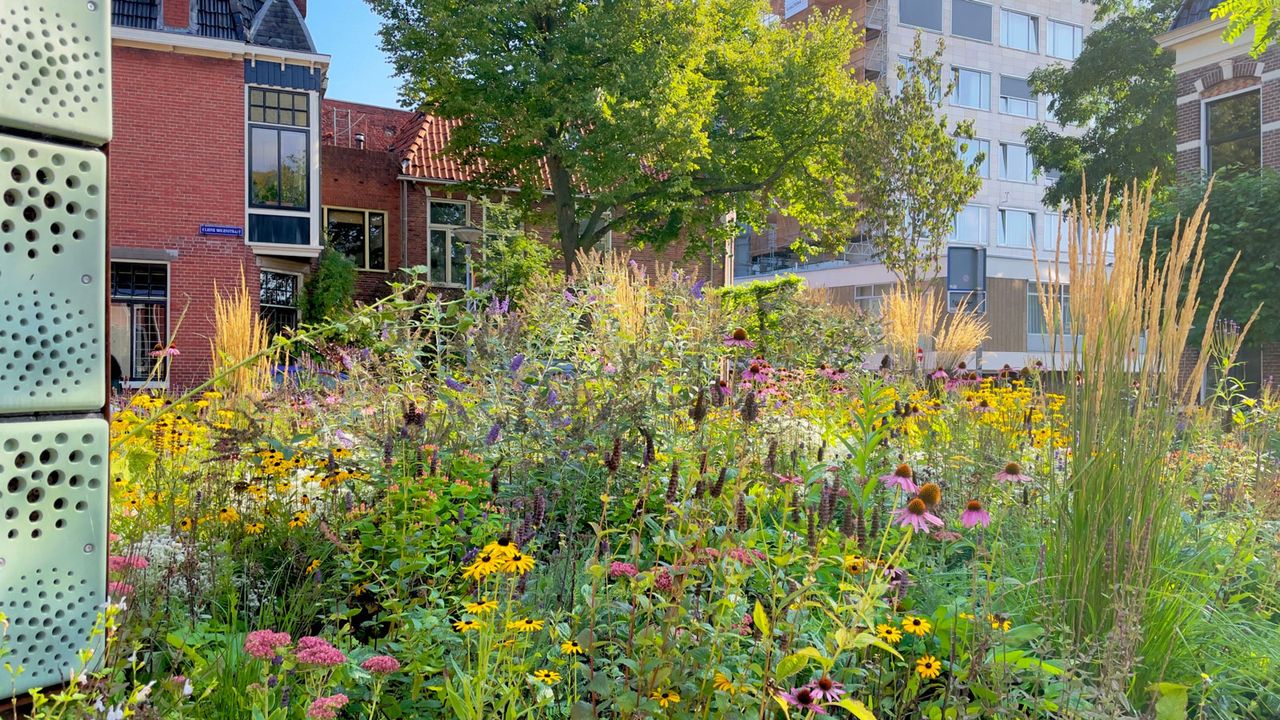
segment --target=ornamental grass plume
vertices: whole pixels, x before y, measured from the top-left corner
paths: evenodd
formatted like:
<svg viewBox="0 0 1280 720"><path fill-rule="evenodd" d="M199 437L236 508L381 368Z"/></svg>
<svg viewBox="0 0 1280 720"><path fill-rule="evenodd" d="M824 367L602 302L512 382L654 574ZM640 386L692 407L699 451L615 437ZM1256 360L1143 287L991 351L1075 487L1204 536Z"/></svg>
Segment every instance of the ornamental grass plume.
<svg viewBox="0 0 1280 720"><path fill-rule="evenodd" d="M880 306L881 324L885 344L888 348L892 357L892 365L902 368L910 368L916 361L916 349L928 338L932 337L943 314L943 304L940 298L931 292L910 288L900 283L883 296Z"/></svg>
<svg viewBox="0 0 1280 720"><path fill-rule="evenodd" d="M241 267L239 287L224 296L214 282L214 332L209 344L213 363L212 376L218 379L218 387L227 394L241 396L258 396L271 385L271 359L266 351L270 342L266 325L254 307L253 298L249 292L243 266Z"/></svg>
<svg viewBox="0 0 1280 720"><path fill-rule="evenodd" d="M980 345L989 338L990 325L984 316L968 308L971 303L967 303L946 315L938 327L933 337L935 359L940 369L946 367L954 367L962 363L965 358L973 354Z"/></svg>

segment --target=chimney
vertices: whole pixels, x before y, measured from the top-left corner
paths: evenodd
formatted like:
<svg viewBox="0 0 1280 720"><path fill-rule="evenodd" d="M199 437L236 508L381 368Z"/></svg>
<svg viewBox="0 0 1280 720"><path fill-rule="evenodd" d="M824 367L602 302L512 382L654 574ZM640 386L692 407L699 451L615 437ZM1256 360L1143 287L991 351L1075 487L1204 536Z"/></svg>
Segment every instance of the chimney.
<svg viewBox="0 0 1280 720"><path fill-rule="evenodd" d="M293 0L301 16L305 19L307 14L307 0Z"/></svg>
<svg viewBox="0 0 1280 720"><path fill-rule="evenodd" d="M191 0L166 0L161 3L163 12L162 23L166 29L177 30L189 30L192 26L193 9Z"/></svg>

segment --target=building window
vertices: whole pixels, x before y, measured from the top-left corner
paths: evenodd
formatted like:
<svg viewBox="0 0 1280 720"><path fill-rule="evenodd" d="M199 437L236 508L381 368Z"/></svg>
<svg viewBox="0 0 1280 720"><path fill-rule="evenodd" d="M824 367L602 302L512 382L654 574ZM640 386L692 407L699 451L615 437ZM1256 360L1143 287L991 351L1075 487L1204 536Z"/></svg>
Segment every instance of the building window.
<svg viewBox="0 0 1280 720"><path fill-rule="evenodd" d="M1037 100L1026 79L1002 75L1000 79L1000 113L1035 119L1037 116Z"/></svg>
<svg viewBox="0 0 1280 720"><path fill-rule="evenodd" d="M1009 10L1001 10L1001 44L1006 47L1032 52L1038 52L1038 18L1033 16Z"/></svg>
<svg viewBox="0 0 1280 720"><path fill-rule="evenodd" d="M385 223L386 214L382 212L339 208L325 208L325 215L328 246L341 253L353 262L356 268L364 270L386 270Z"/></svg>
<svg viewBox="0 0 1280 720"><path fill-rule="evenodd" d="M469 206L467 202L431 200L428 209L428 258L429 278L435 284L466 285L469 277L469 249L465 243L454 241L453 231L457 228L468 224Z"/></svg>
<svg viewBox="0 0 1280 720"><path fill-rule="evenodd" d="M1001 156L1000 179L1029 183L1034 182L1034 164L1027 148L1023 145L1008 143L1001 143Z"/></svg>
<svg viewBox="0 0 1280 720"><path fill-rule="evenodd" d="M1035 241L1036 231L1035 225L1036 219L1035 213L1028 211L1009 209L1000 209L999 214L998 242L1000 246L1015 248L1031 248Z"/></svg>
<svg viewBox="0 0 1280 720"><path fill-rule="evenodd" d="M309 97L305 94L257 88L251 88L249 94L249 122L292 126L305 128L309 127Z"/></svg>
<svg viewBox="0 0 1280 720"><path fill-rule="evenodd" d="M1050 307L1047 314L1039 296L1039 282L1028 282L1028 305L1027 310L1028 334L1033 335L1071 334L1071 321L1069 285L1051 285L1048 290L1055 296L1050 298L1050 304L1057 306Z"/></svg>
<svg viewBox="0 0 1280 720"><path fill-rule="evenodd" d="M1047 54L1053 57L1068 60L1075 60L1079 55L1082 49L1084 31L1082 27L1049 19L1047 30Z"/></svg>
<svg viewBox="0 0 1280 720"><path fill-rule="evenodd" d="M947 263L948 311L953 312L963 309L979 313L985 313L986 293L986 280L985 249L979 248L949 247L947 251Z"/></svg>
<svg viewBox="0 0 1280 720"><path fill-rule="evenodd" d="M274 336L285 330L296 328L299 321L298 306L299 278L297 274L262 270L260 277L260 314L267 327L269 335Z"/></svg>
<svg viewBox="0 0 1280 720"><path fill-rule="evenodd" d="M167 380L167 356L158 353L168 345L167 305L168 299L168 266L160 263L113 262L111 266L111 285L110 340L113 365L118 365L121 381L129 383L152 381L163 383Z"/></svg>
<svg viewBox="0 0 1280 720"><path fill-rule="evenodd" d="M1254 169L1260 167L1261 151L1261 137L1259 92L1255 90L1206 103L1206 133L1207 168L1210 174L1229 168Z"/></svg>
<svg viewBox="0 0 1280 720"><path fill-rule="evenodd" d="M1051 94L1046 94L1041 96L1043 100L1044 112L1044 119L1048 122L1059 122L1054 109L1056 105L1056 98Z"/></svg>
<svg viewBox="0 0 1280 720"><path fill-rule="evenodd" d="M251 87L248 92L248 204L251 209L264 212L250 212L248 219L249 242L289 245L309 245L313 242L310 211L311 171L310 98L308 94Z"/></svg>
<svg viewBox="0 0 1280 720"><path fill-rule="evenodd" d="M976 169L980 178L990 178L990 163L991 159L990 142L984 139L960 138L957 141L960 155L966 167L971 166L981 156Z"/></svg>
<svg viewBox="0 0 1280 720"><path fill-rule="evenodd" d="M1064 253L1068 251L1071 228L1070 216L1063 213L1045 213L1045 231L1042 237L1041 247L1045 250L1056 253L1060 250Z"/></svg>
<svg viewBox="0 0 1280 720"><path fill-rule="evenodd" d="M942 32L942 0L900 0L899 5L900 20L902 24L918 27L938 32Z"/></svg>
<svg viewBox="0 0 1280 720"><path fill-rule="evenodd" d="M784 19L789 18L802 11L808 8L808 4L807 0L786 0L784 7Z"/></svg>
<svg viewBox="0 0 1280 720"><path fill-rule="evenodd" d="M914 63L912 58L908 56L899 56L899 64L900 64L897 88L900 94L902 91L906 80L914 71ZM940 99L940 78L936 75L932 77L921 77L927 95L931 101L936 102Z"/></svg>
<svg viewBox="0 0 1280 720"><path fill-rule="evenodd" d="M980 245L987 245L989 208L981 205L970 204L965 206L957 213L953 227L952 242Z"/></svg>
<svg viewBox="0 0 1280 720"><path fill-rule="evenodd" d="M974 0L954 0L953 6L952 27L952 35L987 42L992 42L992 6L986 3L978 2Z"/></svg>
<svg viewBox="0 0 1280 720"><path fill-rule="evenodd" d="M878 313L884 296L894 286L887 284L876 284L878 285L855 286L853 290L853 303L864 313L870 315Z"/></svg>
<svg viewBox="0 0 1280 720"><path fill-rule="evenodd" d="M955 88L951 104L958 106L986 110L990 110L990 96L991 74L983 72L955 66L953 73Z"/></svg>

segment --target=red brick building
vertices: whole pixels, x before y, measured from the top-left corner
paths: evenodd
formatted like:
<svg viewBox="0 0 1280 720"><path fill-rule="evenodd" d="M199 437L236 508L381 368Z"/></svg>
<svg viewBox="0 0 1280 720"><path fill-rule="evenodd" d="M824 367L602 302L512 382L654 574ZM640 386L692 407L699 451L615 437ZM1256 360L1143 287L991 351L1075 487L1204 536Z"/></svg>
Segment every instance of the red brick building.
<svg viewBox="0 0 1280 720"><path fill-rule="evenodd" d="M346 252L359 268L358 298L367 301L385 294L385 281L400 267L426 266L432 281L442 287L464 288L476 278L465 244L454 240L454 229L465 226L483 229L487 235L517 229L505 218L491 217L485 206L501 204L506 193L498 189L479 198L459 189L472 175L443 151L449 139L449 122L428 115L325 98L322 108L322 195L327 243ZM723 273L721 262L685 260L680 247L672 246L660 252L646 249L633 252L633 259L645 265L674 264L720 285ZM555 230L549 213L536 213L519 228L552 242ZM612 246L615 239L607 236L603 244Z"/></svg>
<svg viewBox="0 0 1280 720"><path fill-rule="evenodd" d="M212 307L215 286L223 292L239 285L242 270L251 294L261 298L265 313L278 325L295 322L298 282L320 250L319 109L329 57L317 52L305 26L306 0L117 0L113 4L112 52L115 135L107 150L109 160L108 233L111 250L111 353L126 386L189 386L207 377L211 363ZM171 358L167 373L156 371L155 348L170 341L182 355Z"/></svg>

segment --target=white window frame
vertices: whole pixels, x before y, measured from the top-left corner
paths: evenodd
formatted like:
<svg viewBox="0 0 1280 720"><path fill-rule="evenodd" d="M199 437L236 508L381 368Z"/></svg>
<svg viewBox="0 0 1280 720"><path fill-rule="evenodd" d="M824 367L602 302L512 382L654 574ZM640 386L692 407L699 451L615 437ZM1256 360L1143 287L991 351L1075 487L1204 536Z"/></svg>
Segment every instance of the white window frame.
<svg viewBox="0 0 1280 720"><path fill-rule="evenodd" d="M107 326L111 325L110 306L115 304L128 305L127 298L118 300L110 294L110 281L111 265L116 263L158 265L164 266L166 279L166 294L163 304L165 308L165 325L163 341L167 343L173 336L171 305L173 292L172 285L172 268L170 262L157 260L139 260L123 258L114 258L108 260L108 297ZM166 390L169 386L169 375L171 367L167 365L162 379L149 381L145 380L140 381L122 378L123 389L135 390L140 389L153 389ZM131 352L134 344L133 331L133 317L130 315L129 340ZM122 368L122 376L131 376L131 369ZM106 350L110 355L110 346ZM160 304L153 301L149 304Z"/></svg>
<svg viewBox="0 0 1280 720"><path fill-rule="evenodd" d="M455 225L433 224L431 220L431 207L433 203L464 205L465 209L465 218L468 223L471 217L471 201L446 198L427 197L426 211L427 231L425 240L427 245L426 262L428 270L428 278L432 278L431 254L432 230L443 230L446 234L446 245L444 254L446 266L443 281L430 280L431 285L449 287L470 287L472 277L470 259L468 259L468 267L464 270L462 282L457 282L452 266L452 259L453 231L465 225Z"/></svg>
<svg viewBox="0 0 1280 720"><path fill-rule="evenodd" d="M1084 26L1051 18L1047 18L1046 27L1046 54L1051 57L1064 60L1073 61L1077 59L1082 49L1084 38ZM1055 26L1063 26L1078 32L1078 44L1076 40L1076 36L1073 32L1073 55L1055 54L1056 45L1055 41L1056 35L1053 31Z"/></svg>
<svg viewBox="0 0 1280 720"><path fill-rule="evenodd" d="M320 134L321 96L317 91L256 84L245 84L243 94L242 120L244 131L243 149L244 165L244 208L243 221L244 243L258 252L270 255L314 258L320 253L322 232L320 227L323 216L321 201ZM308 99L308 165L308 210L275 209L251 206L250 201L252 190L249 180L251 161L251 127L256 124L264 126L302 128L295 126L249 121L250 93L254 89L307 95ZM305 245L294 245L265 242L253 242L250 233L250 215L271 215L309 218L309 243Z"/></svg>
<svg viewBox="0 0 1280 720"><path fill-rule="evenodd" d="M356 266L356 270L364 272L378 272L385 273L389 272L388 231L388 223L389 213L384 210L330 205L323 205L322 210L322 224L327 234L329 222L329 212L333 210L344 212L355 212L364 214L364 260L362 264ZM383 215L383 241L384 267L380 268L371 267L369 263L369 239L370 217L373 213Z"/></svg>
<svg viewBox="0 0 1280 720"><path fill-rule="evenodd" d="M961 159L968 165L971 161L970 157L958 147L964 143L968 143L975 157L978 153L984 153L984 159L978 169L980 178L987 179L991 177L990 169L993 162L993 155L991 149L991 142L988 138L957 138L957 151Z"/></svg>
<svg viewBox="0 0 1280 720"><path fill-rule="evenodd" d="M809 4L807 0L785 0L783 10L783 19L788 19L801 12L807 9Z"/></svg>
<svg viewBox="0 0 1280 720"><path fill-rule="evenodd" d="M1002 7L1000 18L1000 43L1001 47L1032 53L1039 54L1039 16ZM1009 40L1008 31L1010 24L1007 19L1011 16L1016 16L1028 20L1032 31L1033 48L1026 48L1010 44Z"/></svg>
<svg viewBox="0 0 1280 720"><path fill-rule="evenodd" d="M1001 180L1026 184L1034 184L1036 175L1034 159L1027 145L1019 143L1000 142L1000 167L998 177ZM1011 177L1008 172L1008 157L1006 148L1015 147L1022 148L1025 152L1027 172L1025 178L1019 177Z"/></svg>
<svg viewBox="0 0 1280 720"><path fill-rule="evenodd" d="M953 222L951 234L949 239L952 243L960 245L985 247L989 244L990 228L990 214L991 206L978 203L968 203L957 213ZM971 209L977 211L980 219L978 234L978 239L974 240L963 239L958 236L959 220L960 214Z"/></svg>
<svg viewBox="0 0 1280 720"><path fill-rule="evenodd" d="M994 43L996 39L993 26L988 28L991 33L991 39L987 40L966 35L955 32L955 11L953 2L951 17L951 30L950 34L954 37L962 38L971 41L990 45ZM994 5L986 0L969 0L974 4L985 5L992 11L991 24L994 25L995 19Z"/></svg>
<svg viewBox="0 0 1280 720"><path fill-rule="evenodd" d="M1037 241L1038 227L1037 229L1038 215L1037 211L1031 209L1015 207L999 207L997 215L998 222L997 233L997 246L1005 248L1030 250ZM1011 212L1022 213L1030 215L1030 220L1028 224L1032 237L1028 239L1027 244L1010 244L1006 235L1006 214Z"/></svg>
<svg viewBox="0 0 1280 720"><path fill-rule="evenodd" d="M1005 95L1002 91L999 94L999 113L1010 116L1031 119L1038 119L1039 111L1039 104L1038 99L1034 97L1029 99ZM1029 114L1011 111L1009 108L1014 102L1021 103L1025 103L1029 106L1030 110ZM1001 74L1001 78L1007 77L1013 80L1019 80L1026 82L1028 78Z"/></svg>
<svg viewBox="0 0 1280 720"><path fill-rule="evenodd" d="M952 66L953 78L955 89L950 97L952 106L989 111L991 104L992 73L962 66ZM972 105L961 102L960 97L961 78L963 73L967 73L978 76L982 84L979 90L979 105Z"/></svg>

